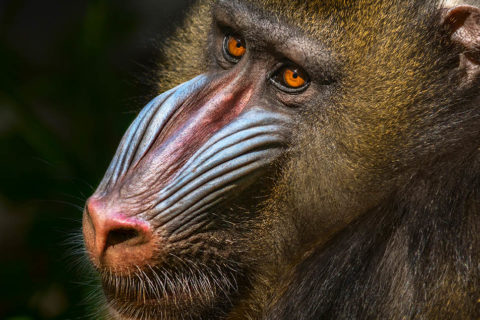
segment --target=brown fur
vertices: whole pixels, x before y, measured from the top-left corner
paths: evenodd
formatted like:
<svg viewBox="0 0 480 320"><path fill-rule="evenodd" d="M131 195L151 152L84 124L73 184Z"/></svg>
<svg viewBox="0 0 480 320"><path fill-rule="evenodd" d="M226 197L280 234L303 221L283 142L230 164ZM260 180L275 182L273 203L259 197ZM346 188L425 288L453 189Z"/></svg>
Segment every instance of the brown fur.
<svg viewBox="0 0 480 320"><path fill-rule="evenodd" d="M360 245L373 229L367 225L381 220L375 249L382 244L378 255L367 255L373 265L357 274L363 278L358 287L345 286L344 291L358 290L356 303L368 303L363 309L346 305L343 313L331 313L340 317L369 315L368 302L375 301L379 304L374 317L385 318L465 319L478 314L477 301L480 297L477 247L480 243L478 161L479 109L466 102L478 95L478 87L462 88L462 73L454 67L462 50L444 38L440 24L432 28L439 15L423 12L437 6L435 2L420 4L416 1L341 1L337 0L313 1L251 0L252 6L326 43L341 67L337 93L334 99L313 110L304 110L304 121L298 125L296 138L273 195L263 206L261 221L252 229L251 255L259 257L252 284L230 315L230 319L256 319L269 314L268 310L285 301L289 288L301 275L299 266L307 264L307 258L324 263L326 267L335 266L335 249L346 249L342 244ZM210 9L211 1L205 0L193 7L184 25L166 45L164 61L159 73L159 87L161 92L205 71L205 49L211 22ZM407 245L415 232L427 239L419 260L412 259L413 245ZM369 288L379 288L369 281L385 286L382 297L363 298ZM432 224L415 230L415 224L426 221L415 217L431 213ZM443 229L437 224L442 218L454 224ZM328 280L328 276L318 273L319 282ZM339 256L350 254L337 250ZM436 238L447 234L449 239ZM463 198L457 192L469 194Z"/></svg>

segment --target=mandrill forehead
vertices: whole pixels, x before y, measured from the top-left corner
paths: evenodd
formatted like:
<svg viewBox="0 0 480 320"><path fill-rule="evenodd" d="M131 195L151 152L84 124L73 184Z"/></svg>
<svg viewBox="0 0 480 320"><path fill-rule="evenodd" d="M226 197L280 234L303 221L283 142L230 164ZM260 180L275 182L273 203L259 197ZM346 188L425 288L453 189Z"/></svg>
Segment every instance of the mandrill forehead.
<svg viewBox="0 0 480 320"><path fill-rule="evenodd" d="M360 32L364 32L363 36L368 36L372 41L372 34L376 33L370 28L385 27L392 25L410 24L415 23L415 19L429 18L424 12L432 12L442 4L443 0L426 0L422 1L414 0L355 0L349 1L339 0L249 0L242 2L247 2L255 11L264 12L264 15L272 17L273 21L285 23L289 27L296 27L315 38L330 39L334 45L352 37L361 36Z"/></svg>
<svg viewBox="0 0 480 320"><path fill-rule="evenodd" d="M236 20L242 24L242 28L248 31L251 30L250 34L260 34L266 36L272 36L286 40L290 37L296 37L300 33L311 41L321 39L327 39L335 31L332 27L330 14L326 13L323 9L328 8L323 5L317 4L318 8L311 11L311 4L307 1L287 1L251 0L246 1L232 0L218 0L213 7L215 13L215 10L222 9L228 12L230 20ZM335 21L339 22L338 12L336 12Z"/></svg>
<svg viewBox="0 0 480 320"><path fill-rule="evenodd" d="M328 44L328 31L321 38L317 35L313 36L300 27L294 28L290 23L279 23L278 18L270 12L260 8L254 3L247 3L243 1L219 0L214 6L212 12L214 21L219 27L229 29L240 34L247 40L249 52L254 52L260 55L266 52L270 55L283 57L301 65L308 66L309 71L313 74L323 74L330 73L337 68L338 60Z"/></svg>

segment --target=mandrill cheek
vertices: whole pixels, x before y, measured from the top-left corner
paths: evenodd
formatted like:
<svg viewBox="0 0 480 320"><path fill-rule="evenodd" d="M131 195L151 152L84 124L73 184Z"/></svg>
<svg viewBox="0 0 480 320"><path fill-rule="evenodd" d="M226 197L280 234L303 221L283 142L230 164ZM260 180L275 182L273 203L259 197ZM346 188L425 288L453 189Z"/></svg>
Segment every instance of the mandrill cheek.
<svg viewBox="0 0 480 320"><path fill-rule="evenodd" d="M177 233L183 229L188 230L188 225L196 221L190 219L197 218L203 214L207 214L212 207L238 195L241 190L246 188L283 152L286 139L281 130L285 125L286 118L263 110L253 109L241 115L238 119L222 129L208 140L185 164L172 179L157 195L157 203L154 209L156 222L174 229L178 228Z"/></svg>

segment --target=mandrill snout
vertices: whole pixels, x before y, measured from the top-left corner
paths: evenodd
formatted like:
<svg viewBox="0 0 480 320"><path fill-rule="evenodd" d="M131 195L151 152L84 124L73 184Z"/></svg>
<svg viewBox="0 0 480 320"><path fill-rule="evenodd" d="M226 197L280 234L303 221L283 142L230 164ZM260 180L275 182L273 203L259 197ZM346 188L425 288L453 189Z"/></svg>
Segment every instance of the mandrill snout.
<svg viewBox="0 0 480 320"><path fill-rule="evenodd" d="M124 136L107 172L95 193L88 201L83 218L83 230L86 247L96 267L107 271L127 273L142 266L158 266L159 258L180 243L188 246L190 242L196 245L197 239L189 239L200 230L206 232L211 225L223 223L218 214L230 215L230 204L228 200L238 196L271 169L270 165L284 152L289 135L290 118L287 114L276 112L250 101L253 94L251 88L239 89L238 79L229 85L211 79L206 76L199 76L155 98L141 111Z"/></svg>
<svg viewBox="0 0 480 320"><path fill-rule="evenodd" d="M85 245L91 259L96 267L102 269L108 269L117 272L127 272L135 269L149 262L153 255L155 247L155 243L152 229L149 223L136 217L127 217L105 205L104 200L91 197L87 203L83 217L83 232Z"/></svg>

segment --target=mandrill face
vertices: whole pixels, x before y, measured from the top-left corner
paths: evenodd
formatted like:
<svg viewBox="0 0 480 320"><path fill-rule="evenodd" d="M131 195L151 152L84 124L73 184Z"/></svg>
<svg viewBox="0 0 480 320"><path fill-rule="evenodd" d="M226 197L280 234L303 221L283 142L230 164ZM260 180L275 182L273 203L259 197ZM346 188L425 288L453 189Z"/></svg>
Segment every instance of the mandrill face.
<svg viewBox="0 0 480 320"><path fill-rule="evenodd" d="M229 82L218 74L200 76L156 97L140 113L127 131L109 168L99 187L87 202L83 220L85 243L92 261L101 273L105 294L113 311L129 314L129 310L147 310L146 314L157 314L173 308L199 301L210 304L237 289L235 282L239 272L243 272L239 255L245 248L236 248L231 230L241 226L243 220L252 215L247 206L255 205L267 186L259 187L265 181L261 179L284 150L289 134L289 117L287 113L274 112L260 105L255 97L254 86L239 85L250 80L241 76L227 76ZM235 199L242 199L243 208L235 208ZM254 195L247 189L254 185L256 191Z"/></svg>
<svg viewBox="0 0 480 320"><path fill-rule="evenodd" d="M246 39L223 24L229 14L244 15L242 10L223 0L216 7L215 25L211 31L208 45L214 57L209 58L215 63L206 72L156 97L141 111L124 136L106 174L95 193L88 199L83 218L83 231L86 247L92 262L101 275L102 283L110 314L120 319L170 319L194 317L212 318L225 313L231 306L230 300L246 287L247 279L255 256L250 233L255 234L260 221L259 206L271 192L274 178L291 137L292 123L299 110L289 106L294 95L306 91L309 85L306 74L292 62L279 64L273 56L251 53ZM284 84L284 76L287 72L292 85Z"/></svg>

